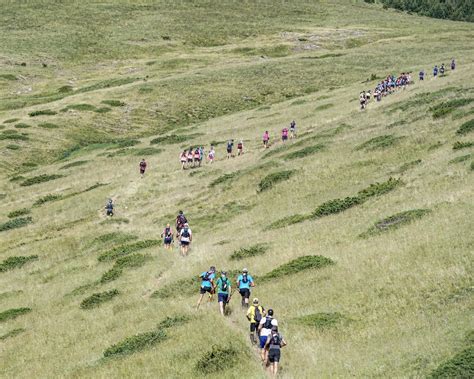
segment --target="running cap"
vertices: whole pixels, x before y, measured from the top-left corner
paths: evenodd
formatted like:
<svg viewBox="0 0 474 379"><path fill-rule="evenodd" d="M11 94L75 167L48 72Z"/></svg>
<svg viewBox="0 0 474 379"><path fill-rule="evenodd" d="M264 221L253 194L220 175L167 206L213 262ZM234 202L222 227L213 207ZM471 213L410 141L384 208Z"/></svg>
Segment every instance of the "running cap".
<svg viewBox="0 0 474 379"><path fill-rule="evenodd" d="M254 298L253 300L253 304L258 304L259 302L258 298Z"/></svg>
<svg viewBox="0 0 474 379"><path fill-rule="evenodd" d="M216 269L215 266L210 266L210 271L215 272Z"/></svg>
<svg viewBox="0 0 474 379"><path fill-rule="evenodd" d="M242 272L247 273L248 273L248 269L247 268L243 268L242 271Z"/></svg>

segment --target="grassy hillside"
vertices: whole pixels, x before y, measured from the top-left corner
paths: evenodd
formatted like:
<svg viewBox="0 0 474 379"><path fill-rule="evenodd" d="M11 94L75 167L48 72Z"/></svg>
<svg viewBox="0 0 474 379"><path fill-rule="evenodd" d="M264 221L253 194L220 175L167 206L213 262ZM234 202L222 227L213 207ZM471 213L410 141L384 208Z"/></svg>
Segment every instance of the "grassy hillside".
<svg viewBox="0 0 474 379"><path fill-rule="evenodd" d="M248 325L236 294L226 318L219 316L216 302L195 311L199 288L193 278L212 264L231 271L247 267L258 279L253 294L274 310L288 345L283 351L281 377L437 377L459 366L472 371L472 271L474 195L473 187L474 33L470 24L411 16L359 2L285 2L192 2L83 2L72 5L49 2L0 5L0 199L0 341L2 352L2 377L266 377L248 337ZM359 111L358 93L389 73L429 71L434 64L447 63L455 56L459 68L443 77L415 84ZM195 236L188 258L160 247L160 234L166 222L172 222L179 209L185 210ZM215 144L217 162L182 172L177 155L184 147ZM245 155L225 160L227 138L244 139ZM279 131L295 118L300 136L284 145L278 141ZM102 210L108 196L116 201L116 216L106 220ZM264 151L259 140L266 129L270 131L272 146ZM150 165L145 177L139 178L138 161L144 156Z"/></svg>

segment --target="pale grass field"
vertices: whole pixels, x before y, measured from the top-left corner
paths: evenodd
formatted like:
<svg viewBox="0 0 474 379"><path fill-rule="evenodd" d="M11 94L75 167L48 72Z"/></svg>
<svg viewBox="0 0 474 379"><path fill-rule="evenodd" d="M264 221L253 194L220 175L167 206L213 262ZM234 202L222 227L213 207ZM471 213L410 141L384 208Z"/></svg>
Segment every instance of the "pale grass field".
<svg viewBox="0 0 474 379"><path fill-rule="evenodd" d="M454 97L449 87L463 88L462 97L473 97L472 25L438 21L370 10L360 22L373 31L376 25L371 16L387 17L375 34L399 35L395 25L411 27L406 49L401 48L381 66L371 61L365 71L359 65L378 48L389 51L383 39L348 51L356 69L343 78L344 87L329 89L349 63L335 60L333 66L314 65L321 70L323 90L297 98L306 102L294 105L295 98L262 107L240 111L180 128L177 133L203 133L191 140L173 145L156 145L165 151L147 158L150 167L143 180L138 175L139 156L105 157L107 146L79 150L62 162L50 158L74 134L87 134L101 126L111 135L140 137L138 148L145 147L162 126L149 115L152 109L167 105L179 109L188 100L179 81L171 97L156 92L140 99L140 86L155 85L199 72L210 77L220 70L232 73L231 66L253 67L255 59L232 53L222 58L225 48L274 44L276 35L266 36L268 44L255 37L226 46L175 51L156 59L197 58L176 72L144 63L155 59L148 56L101 65L66 66L63 70L79 71L82 81L114 77L132 67L141 67L141 75L155 73L148 81L95 91L28 108L59 110L70 104L90 103L98 106L103 99L123 99L132 111L121 109L98 115L85 112L58 115L44 120L68 126L55 132L29 127L35 156L43 164L26 176L60 173L66 177L25 188L11 181L13 159L25 160L24 151L8 151L2 161L0 192L8 195L0 205L3 223L9 211L31 207L33 225L1 233L0 258L36 254L40 259L16 270L0 274L0 311L29 305L31 313L0 324L0 336L15 328L26 328L25 333L0 341L1 377L188 378L194 377L259 378L267 377L248 339L248 328L237 293L230 304L231 315L221 318L215 301L195 312L198 293L166 299L152 298L152 292L176 281L197 275L212 264L226 270L246 268L260 276L299 256L319 254L334 260L334 265L257 284L251 296L258 296L265 307L272 307L288 345L282 352L281 378L377 377L423 377L462 348L464 336L474 328L472 295L474 203L474 182L470 162L448 163L454 157L473 152L471 148L453 152L452 145L457 140L469 141L473 138L455 136L458 126L472 117L432 119L429 106ZM110 246L90 243L96 237L114 231L133 234L142 239L158 239L166 221L170 222L179 209L185 210L195 235L189 257L181 258L176 247L171 252L159 247L138 251L152 255L152 260L140 268L126 269L120 278L107 284L94 284L114 262L98 262L96 257ZM459 68L444 78L418 83L359 113L356 97L369 73L426 69L443 58L447 64L452 53L458 58ZM264 230L272 221L298 213L310 213L324 201L353 195L375 182L385 182L390 176L403 180L397 189L338 214L274 230ZM191 322L168 330L168 340L124 358L103 360L104 349L134 334L150 331L167 316L191 315ZM245 139L245 155L225 160L225 143L217 146L217 162L198 169L181 171L178 158L181 147L229 139ZM287 151L265 158L260 139L265 129L272 135L271 151L280 146L279 131L295 118L301 138L287 144L288 153L323 142L325 149L307 157L286 161L281 158ZM240 353L236 364L205 376L195 370L196 361L214 345L235 347ZM367 238L358 237L377 221L398 212L420 208L431 209L430 214L398 229ZM340 312L346 320L324 330L298 324L297 317L322 312ZM82 311L79 306L84 297L116 287L121 295L95 309ZM295 176L262 193L257 193L258 183L267 173L295 168ZM403 138L394 146L375 151L355 150L362 142L387 133ZM420 98L420 94L446 90L446 94L432 103L412 106L409 111L389 113L392 106ZM235 262L228 258L234 250L265 242L271 247L266 254ZM32 208L33 202L42 196L83 190L98 182L107 184L88 192ZM321 28L332 24L349 27L336 12L343 9L346 15L359 9L328 4L328 15ZM108 196L116 201L116 218L127 218L128 224L105 221L102 209ZM246 170L229 183L208 187L213 179L237 170ZM34 125L24 108L1 113L1 120L16 117ZM333 131L342 124L349 125L336 134L307 141L299 147L290 147L305 138ZM227 98L232 90L217 82L204 89ZM248 207L221 218L224 210L232 201ZM43 88L58 88L58 76L41 77ZM64 164L87 159L87 164L59 171ZM421 163L400 173L401 165L419 159ZM75 288L92 283L82 294L70 294ZM407 124L387 128L392 122L407 118ZM437 50L439 38L446 38L443 52ZM326 110L315 110L323 104L334 104ZM203 96L197 107L203 106L210 97ZM274 167L260 168L265 162L274 162ZM293 55L277 59L292 62ZM428 34L438 27L440 35ZM440 148L429 149L440 140ZM239 72L232 80L239 84ZM472 104L461 109L467 112Z"/></svg>

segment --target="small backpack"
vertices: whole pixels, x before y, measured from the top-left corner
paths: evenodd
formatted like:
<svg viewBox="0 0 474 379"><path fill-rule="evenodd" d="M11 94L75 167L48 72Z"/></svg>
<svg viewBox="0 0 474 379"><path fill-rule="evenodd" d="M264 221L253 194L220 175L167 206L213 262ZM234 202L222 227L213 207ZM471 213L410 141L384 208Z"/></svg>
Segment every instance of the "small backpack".
<svg viewBox="0 0 474 379"><path fill-rule="evenodd" d="M274 345L279 346L281 345L281 339L279 333L273 333L271 337L270 345Z"/></svg>
<svg viewBox="0 0 474 379"><path fill-rule="evenodd" d="M263 326L263 328L267 329L271 329L272 327L272 322L273 318L268 316L267 315L265 322Z"/></svg>
<svg viewBox="0 0 474 379"><path fill-rule="evenodd" d="M248 277L247 274L243 274L242 277L242 282L244 283L248 283L249 279L248 281Z"/></svg>
<svg viewBox="0 0 474 379"><path fill-rule="evenodd" d="M205 281L209 281L210 279L211 274L212 276L212 272L207 272L202 275L201 276L202 280Z"/></svg>
<svg viewBox="0 0 474 379"><path fill-rule="evenodd" d="M225 292L228 290L228 280L227 278L223 280L221 278L221 290Z"/></svg>
<svg viewBox="0 0 474 379"><path fill-rule="evenodd" d="M262 318L262 312L260 310L260 306L255 306L255 308L254 319L256 323L260 323L260 322Z"/></svg>
<svg viewBox="0 0 474 379"><path fill-rule="evenodd" d="M189 230L187 229L183 229L181 236L185 238L189 238L190 236Z"/></svg>

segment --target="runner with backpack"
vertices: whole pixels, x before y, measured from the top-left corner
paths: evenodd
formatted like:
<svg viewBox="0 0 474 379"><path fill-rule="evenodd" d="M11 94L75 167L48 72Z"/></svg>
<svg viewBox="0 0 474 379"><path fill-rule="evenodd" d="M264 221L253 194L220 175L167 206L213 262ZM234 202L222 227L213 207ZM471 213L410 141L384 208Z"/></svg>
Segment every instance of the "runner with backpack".
<svg viewBox="0 0 474 379"><path fill-rule="evenodd" d="M169 223L168 223L162 233L161 236L164 240L163 239L164 247L167 249L171 249L174 238L173 237L173 233Z"/></svg>
<svg viewBox="0 0 474 379"><path fill-rule="evenodd" d="M441 76L444 76L445 72L445 67L444 63L443 63L440 68L439 71Z"/></svg>
<svg viewBox="0 0 474 379"><path fill-rule="evenodd" d="M187 158L188 168L190 168L192 166L193 162L194 155L193 153L193 149L194 148L190 147L187 153Z"/></svg>
<svg viewBox="0 0 474 379"><path fill-rule="evenodd" d="M208 162L212 164L214 162L215 156L215 151L213 146L211 144L210 149L208 155Z"/></svg>
<svg viewBox="0 0 474 379"><path fill-rule="evenodd" d="M114 208L113 201L112 199L108 199L108 200L105 207L106 211L106 215L109 216L113 216L114 214Z"/></svg>
<svg viewBox="0 0 474 379"><path fill-rule="evenodd" d="M452 70L454 71L456 67L455 59L453 58L452 57L451 64L451 70Z"/></svg>
<svg viewBox="0 0 474 379"><path fill-rule="evenodd" d="M188 221L184 214L182 210L180 210L178 215L176 218L176 223L177 235L178 237L180 233L184 226Z"/></svg>
<svg viewBox="0 0 474 379"><path fill-rule="evenodd" d="M264 148L268 148L269 146L269 142L270 136L269 138L269 133L268 131L264 131L266 132L264 133L262 138L263 142Z"/></svg>
<svg viewBox="0 0 474 379"><path fill-rule="evenodd" d="M146 161L144 160L146 159L142 159L139 164L139 167L141 178L145 177L144 176L147 165Z"/></svg>
<svg viewBox="0 0 474 379"><path fill-rule="evenodd" d="M265 346L265 350L269 352L267 353L268 359L270 366L270 370L273 377L276 377L278 370L278 365L280 360L281 354L281 348L287 345L287 344L282 335L278 331L278 326L273 326L270 334L267 339Z"/></svg>
<svg viewBox="0 0 474 379"><path fill-rule="evenodd" d="M259 303L258 298L254 298L252 304L249 308L246 316L250 323L250 339L252 344L254 345L257 343L258 329L259 324L262 318L265 317L265 309Z"/></svg>
<svg viewBox="0 0 474 379"><path fill-rule="evenodd" d="M183 228L180 232L179 236L180 238L181 250L181 254L183 257L187 255L189 250L189 246L192 241L192 232L190 228L189 227L188 223L185 223Z"/></svg>
<svg viewBox="0 0 474 379"><path fill-rule="evenodd" d="M261 358L263 362L267 362L267 352L265 348L268 336L271 334L271 330L273 326L278 326L277 320L273 317L274 313L273 309L269 309L266 316L261 319L258 329L259 333L259 337L261 353Z"/></svg>
<svg viewBox="0 0 474 379"><path fill-rule="evenodd" d="M232 157L233 157L232 152L234 144L234 140L232 139L230 140L228 140L227 145L227 157L228 159Z"/></svg>
<svg viewBox="0 0 474 379"><path fill-rule="evenodd" d="M433 76L436 78L438 74L438 67L436 64L433 69Z"/></svg>
<svg viewBox="0 0 474 379"><path fill-rule="evenodd" d="M296 122L293 120L290 124L290 139L296 138Z"/></svg>
<svg viewBox="0 0 474 379"><path fill-rule="evenodd" d="M194 160L193 167L196 167L196 165L200 166L201 164L201 152L199 147L196 147L195 151L194 152L193 158Z"/></svg>
<svg viewBox="0 0 474 379"><path fill-rule="evenodd" d="M237 145L238 154L237 155L239 156L243 154L243 140L240 140Z"/></svg>
<svg viewBox="0 0 474 379"><path fill-rule="evenodd" d="M185 149L180 155L180 160L182 167L183 171L186 167L187 161L187 152Z"/></svg>
<svg viewBox="0 0 474 379"><path fill-rule="evenodd" d="M282 132L281 138L282 136L282 142L286 142L288 139L288 128L285 127L283 128L281 134Z"/></svg>
<svg viewBox="0 0 474 379"><path fill-rule="evenodd" d="M251 291L250 288L255 286L254 281L251 275L248 274L248 270L247 268L243 268L242 272L243 273L238 276L237 280L237 284L239 291L240 294L242 298L241 301L242 308L249 308L249 299Z"/></svg>
<svg viewBox="0 0 474 379"><path fill-rule="evenodd" d="M204 272L199 275L200 280L201 278L200 292L200 296L197 305L197 309L199 309L200 305L205 294L208 293L209 295L209 301L211 301L212 297L212 296L215 292L215 286L214 282L215 276L215 270L216 272L215 266L211 266L209 270Z"/></svg>
<svg viewBox="0 0 474 379"><path fill-rule="evenodd" d="M229 301L230 301L231 289L231 282L227 277L227 272L225 271L221 271L221 277L218 279L216 284L218 293L218 300L220 312L223 317L225 314L225 308Z"/></svg>

